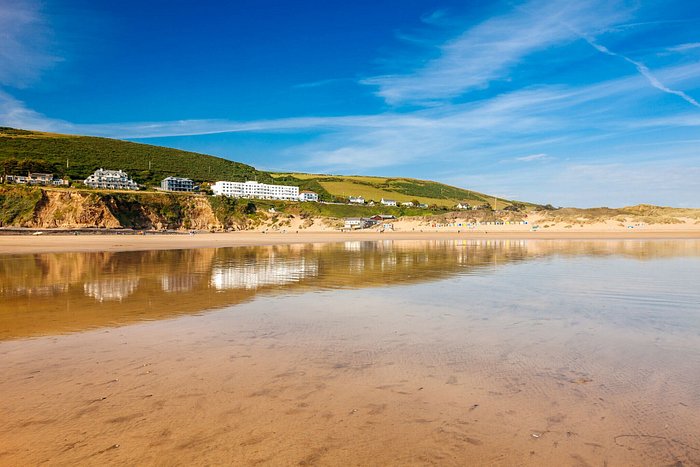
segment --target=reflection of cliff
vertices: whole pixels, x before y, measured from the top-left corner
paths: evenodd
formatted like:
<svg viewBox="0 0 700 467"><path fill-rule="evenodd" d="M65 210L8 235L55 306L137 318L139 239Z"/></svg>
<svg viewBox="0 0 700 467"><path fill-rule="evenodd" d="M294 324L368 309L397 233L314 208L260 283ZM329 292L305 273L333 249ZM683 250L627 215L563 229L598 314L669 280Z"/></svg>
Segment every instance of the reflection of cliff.
<svg viewBox="0 0 700 467"><path fill-rule="evenodd" d="M618 255L641 259L700 256L700 241L550 241L502 240L486 241L465 240L457 241L350 242L333 244L307 244L211 249L111 253L74 253L0 256L0 339L50 333L71 331L148 319L159 319L236 304L263 293L285 293L317 289L378 287L426 282L497 267L514 262L556 255L604 257Z"/></svg>

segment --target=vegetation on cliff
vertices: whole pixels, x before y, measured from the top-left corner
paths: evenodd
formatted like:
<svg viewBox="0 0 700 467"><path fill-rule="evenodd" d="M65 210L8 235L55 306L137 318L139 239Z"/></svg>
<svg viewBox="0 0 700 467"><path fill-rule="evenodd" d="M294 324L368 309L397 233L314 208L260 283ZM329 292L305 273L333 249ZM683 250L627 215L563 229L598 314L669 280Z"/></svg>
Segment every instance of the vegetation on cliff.
<svg viewBox="0 0 700 467"><path fill-rule="evenodd" d="M36 209L42 199L42 190L38 188L28 188L20 186L12 186L4 187L0 186L0 227L15 226L22 225L32 220Z"/></svg>

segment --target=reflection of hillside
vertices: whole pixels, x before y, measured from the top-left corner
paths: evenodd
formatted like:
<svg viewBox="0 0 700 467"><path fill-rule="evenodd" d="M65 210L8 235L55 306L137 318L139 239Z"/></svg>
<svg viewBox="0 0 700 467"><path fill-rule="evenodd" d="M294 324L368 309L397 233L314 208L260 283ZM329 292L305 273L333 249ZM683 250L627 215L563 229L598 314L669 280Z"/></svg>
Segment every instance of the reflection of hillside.
<svg viewBox="0 0 700 467"><path fill-rule="evenodd" d="M289 293L317 289L372 287L426 282L528 259L556 255L612 256L617 255L641 259L653 259L677 256L700 256L700 241L548 241L502 240L486 241L464 240L460 241L351 242L332 244L307 244L211 249L107 253L73 253L5 256L0 258L0 339L77 330L149 319L160 319L240 303L262 293Z"/></svg>

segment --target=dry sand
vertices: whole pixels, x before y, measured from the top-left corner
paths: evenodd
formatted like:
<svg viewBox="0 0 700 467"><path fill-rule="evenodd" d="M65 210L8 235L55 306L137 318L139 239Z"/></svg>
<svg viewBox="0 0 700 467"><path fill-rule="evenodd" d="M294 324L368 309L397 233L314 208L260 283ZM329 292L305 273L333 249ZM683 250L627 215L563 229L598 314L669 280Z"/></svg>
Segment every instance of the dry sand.
<svg viewBox="0 0 700 467"><path fill-rule="evenodd" d="M348 241L408 240L505 239L645 239L700 239L700 228L688 225L683 229L666 226L648 226L644 228L599 230L592 228L566 230L544 229L533 232L519 226L484 226L476 231L454 228L412 228L382 233L376 230L344 232L323 232L293 231L270 233L244 231L229 233L207 233L192 235L80 235L58 234L34 236L30 235L0 235L0 254L17 254L57 252L128 251L247 246L280 244L337 242Z"/></svg>

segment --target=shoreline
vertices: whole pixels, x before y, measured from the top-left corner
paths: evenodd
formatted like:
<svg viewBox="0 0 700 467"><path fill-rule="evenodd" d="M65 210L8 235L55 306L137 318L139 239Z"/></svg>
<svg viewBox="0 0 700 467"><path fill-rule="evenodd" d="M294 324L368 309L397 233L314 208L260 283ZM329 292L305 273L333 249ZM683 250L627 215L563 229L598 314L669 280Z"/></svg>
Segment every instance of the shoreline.
<svg viewBox="0 0 700 467"><path fill-rule="evenodd" d="M71 232L61 233L54 231L46 235L0 235L0 255L71 252L105 252L213 248L283 245L305 243L326 243L354 241L407 240L625 240L687 240L700 239L700 230L649 230L640 231L574 231L570 232L554 231L511 231L415 232L402 231L394 232L361 231L339 232L332 231L322 232L308 232L266 233L250 231L243 231L227 233L199 233L195 235L179 234L149 234L145 235L121 234L101 234L75 235Z"/></svg>

